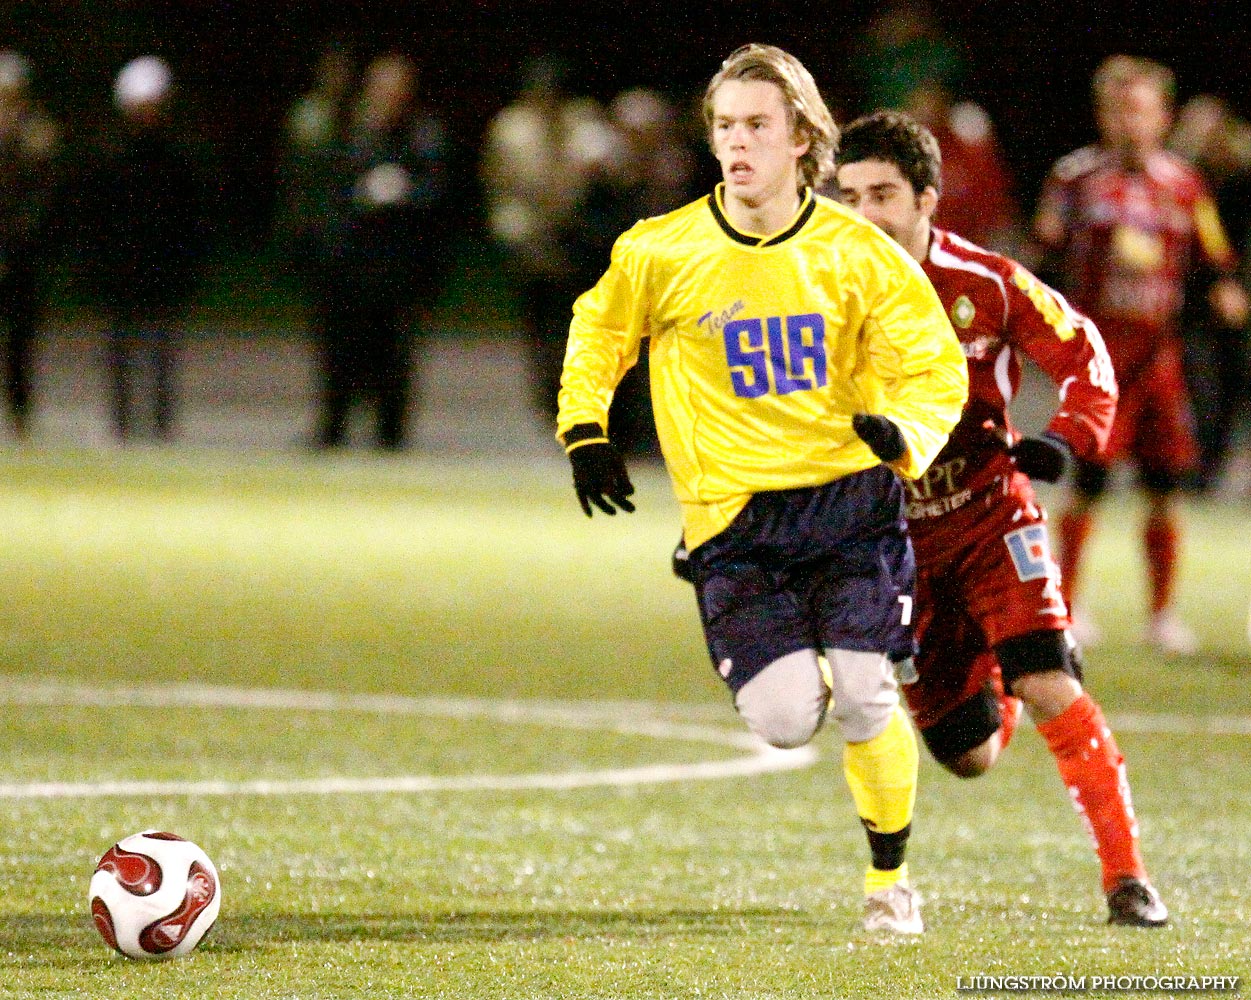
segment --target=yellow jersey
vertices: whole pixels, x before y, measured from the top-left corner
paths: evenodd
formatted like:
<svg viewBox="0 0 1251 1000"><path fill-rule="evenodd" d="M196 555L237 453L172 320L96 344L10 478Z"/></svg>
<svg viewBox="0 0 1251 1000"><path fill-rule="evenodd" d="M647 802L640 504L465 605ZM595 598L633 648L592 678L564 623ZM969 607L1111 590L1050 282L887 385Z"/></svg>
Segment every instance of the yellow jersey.
<svg viewBox="0 0 1251 1000"><path fill-rule="evenodd" d="M605 426L614 389L648 340L651 394L659 440L682 512L686 544L692 549L728 526L754 493L823 484L880 463L850 426L854 413L881 413L897 423L907 443L906 455L890 465L900 474L916 479L937 455L960 416L968 386L964 356L943 307L920 266L877 227L825 197L805 191L791 225L770 237L741 232L728 221L720 184L714 193L666 215L641 221L617 239L607 273L574 306L559 395L558 438L578 423Z"/></svg>

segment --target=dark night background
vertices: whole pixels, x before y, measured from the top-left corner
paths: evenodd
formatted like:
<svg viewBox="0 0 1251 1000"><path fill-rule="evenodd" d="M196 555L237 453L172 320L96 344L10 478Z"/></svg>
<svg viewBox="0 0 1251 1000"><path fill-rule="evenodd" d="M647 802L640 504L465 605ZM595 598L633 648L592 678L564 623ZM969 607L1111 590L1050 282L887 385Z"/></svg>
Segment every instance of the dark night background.
<svg viewBox="0 0 1251 1000"><path fill-rule="evenodd" d="M518 68L528 56L552 50L565 52L578 68L576 82L584 92L606 99L626 85L650 84L685 99L699 90L725 54L746 41L767 41L792 50L812 70L839 118L861 110L844 66L863 25L883 5L863 2L726 2L716 7L655 0L617 5L513 2L371 4L268 2L21 0L0 4L0 46L16 47L33 59L37 95L66 126L70 141L90 131L92 120L108 110L110 80L122 63L136 55L154 51L172 62L190 127L215 147L227 216L241 234L262 237L273 193L273 163L284 109L308 85L311 60L327 37L349 37L363 55L398 47L419 59L426 96L458 134L458 167L470 208L478 139L487 121L515 92ZM990 112L1027 208L1050 160L1091 138L1087 81L1100 58L1122 50L1158 58L1177 70L1180 99L1202 91L1223 95L1245 114L1251 109L1247 64L1251 18L1234 0L1131 0L1114 5L1002 1L936 5L941 23L963 50L971 70L962 96L978 100Z"/></svg>

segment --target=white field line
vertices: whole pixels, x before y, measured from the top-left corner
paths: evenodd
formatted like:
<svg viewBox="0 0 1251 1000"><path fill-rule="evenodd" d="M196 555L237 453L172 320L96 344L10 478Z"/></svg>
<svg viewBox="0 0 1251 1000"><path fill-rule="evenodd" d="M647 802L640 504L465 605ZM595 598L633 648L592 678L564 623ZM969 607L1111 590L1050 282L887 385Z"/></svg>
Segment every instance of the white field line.
<svg viewBox="0 0 1251 1000"><path fill-rule="evenodd" d="M454 718L485 718L505 724L533 724L724 746L744 751L748 755L729 760L549 773L391 776L379 778L339 778L238 781L133 781L0 783L0 798L64 798L169 795L277 795L545 789L563 790L600 786L624 786L725 778L800 769L813 764L818 756L812 748L784 751L772 749L745 732L669 721L655 716L664 708L648 702L561 702L409 697L270 689L250 689L186 685L121 688L53 685L0 676L0 704L120 708L231 708L269 710L348 712Z"/></svg>
<svg viewBox="0 0 1251 1000"><path fill-rule="evenodd" d="M1128 712L1115 714L1110 720L1110 727L1115 731L1167 734L1214 735L1251 735L1251 717L1241 716L1189 716L1165 713L1141 713Z"/></svg>

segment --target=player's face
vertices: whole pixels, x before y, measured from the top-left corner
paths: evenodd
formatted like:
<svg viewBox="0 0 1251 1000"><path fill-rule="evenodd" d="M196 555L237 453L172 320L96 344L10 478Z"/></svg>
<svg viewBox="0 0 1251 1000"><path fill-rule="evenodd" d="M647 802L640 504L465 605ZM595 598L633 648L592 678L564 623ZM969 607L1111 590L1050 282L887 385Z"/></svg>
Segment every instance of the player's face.
<svg viewBox="0 0 1251 1000"><path fill-rule="evenodd" d="M870 159L838 166L836 177L839 199L846 205L873 223L898 242L915 257L922 259L928 246L930 222L937 200L935 189L927 187L919 196L896 164L880 160Z"/></svg>
<svg viewBox="0 0 1251 1000"><path fill-rule="evenodd" d="M1157 85L1147 80L1136 80L1117 88L1103 100L1099 108L1098 120L1105 141L1108 145L1133 153L1149 152L1162 146L1171 123L1169 104Z"/></svg>
<svg viewBox="0 0 1251 1000"><path fill-rule="evenodd" d="M798 160L808 150L808 142L796 140L781 89L775 83L759 80L728 80L718 87L713 98L712 145L722 170L727 195L752 208L758 208L778 198L793 199L797 188Z"/></svg>

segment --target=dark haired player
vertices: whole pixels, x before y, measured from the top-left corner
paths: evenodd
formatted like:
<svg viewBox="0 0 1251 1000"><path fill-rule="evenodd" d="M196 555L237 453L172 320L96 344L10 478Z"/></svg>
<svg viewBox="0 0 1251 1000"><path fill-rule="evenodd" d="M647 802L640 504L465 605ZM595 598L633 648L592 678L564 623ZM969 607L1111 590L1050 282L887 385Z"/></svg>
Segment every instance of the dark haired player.
<svg viewBox="0 0 1251 1000"><path fill-rule="evenodd" d="M1058 568L1049 551L1045 521L1029 480L1057 481L1073 455L1093 461L1107 441L1116 405L1116 387L1109 359L1096 327L1019 264L931 226L941 187L941 156L933 134L904 114L881 112L856 120L844 130L836 175L838 198L884 230L923 265L957 331L969 366L970 394L960 422L926 474L905 484L909 525L917 559L917 678L904 689L927 748L942 765L963 778L983 774L1006 745L1023 703L1054 757L1074 803L1095 839L1112 923L1155 927L1167 921L1167 911L1147 879L1122 756L1098 706L1081 685ZM1020 381L1020 355L1030 357L1059 386L1060 406L1040 437L1021 437L1006 412Z"/></svg>

